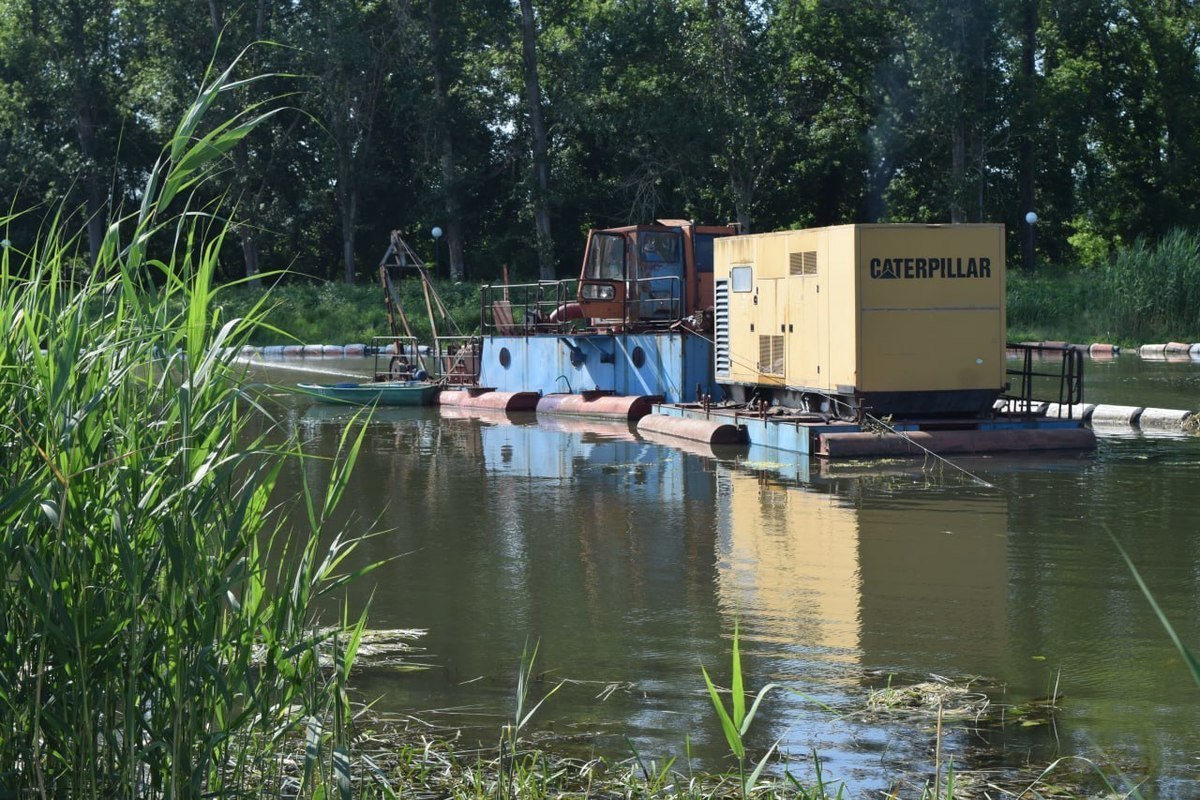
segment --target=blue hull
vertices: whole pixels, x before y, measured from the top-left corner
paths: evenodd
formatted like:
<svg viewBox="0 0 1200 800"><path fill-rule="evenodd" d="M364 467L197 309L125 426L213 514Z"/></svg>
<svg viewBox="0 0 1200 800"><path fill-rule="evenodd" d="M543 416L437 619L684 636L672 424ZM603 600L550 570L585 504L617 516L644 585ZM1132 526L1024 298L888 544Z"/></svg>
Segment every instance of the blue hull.
<svg viewBox="0 0 1200 800"><path fill-rule="evenodd" d="M689 331L631 333L593 333L570 335L484 336L478 384L502 391L537 391L543 394L574 393L597 390L628 396L660 395L668 404L695 400L698 385L703 393L720 397L714 380L713 351L710 341Z"/></svg>
<svg viewBox="0 0 1200 800"><path fill-rule="evenodd" d="M359 405L402 406L432 406L441 387L439 385L417 381L402 382L351 383L329 384L299 384L298 389L322 402Z"/></svg>

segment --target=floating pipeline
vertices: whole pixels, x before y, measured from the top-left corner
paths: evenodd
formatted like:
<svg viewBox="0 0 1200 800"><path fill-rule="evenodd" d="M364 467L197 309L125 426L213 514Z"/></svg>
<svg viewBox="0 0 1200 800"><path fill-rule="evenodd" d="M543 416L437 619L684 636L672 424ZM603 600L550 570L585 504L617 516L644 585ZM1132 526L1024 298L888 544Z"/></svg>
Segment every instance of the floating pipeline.
<svg viewBox="0 0 1200 800"><path fill-rule="evenodd" d="M454 406L462 408L488 409L506 412L532 411L537 408L540 394L536 392L502 392L488 388L470 387L461 389L445 389L438 395L436 403L440 406Z"/></svg>
<svg viewBox="0 0 1200 800"><path fill-rule="evenodd" d="M1093 412L1096 406L1095 404L1085 403L1064 405L1057 403L1048 403L1044 413L1047 418L1082 420L1088 419Z"/></svg>
<svg viewBox="0 0 1200 800"><path fill-rule="evenodd" d="M651 412L655 404L663 401L661 396L620 396L602 392L585 392L578 394L549 394L542 396L536 407L537 412L541 414L566 414L637 421Z"/></svg>
<svg viewBox="0 0 1200 800"><path fill-rule="evenodd" d="M1145 408L1137 420L1138 427L1144 430L1162 430L1175 431L1188 429L1196 415L1195 412L1175 409Z"/></svg>
<svg viewBox="0 0 1200 800"><path fill-rule="evenodd" d="M1200 359L1200 343L1168 342L1142 345L1134 350L1141 358L1149 360L1157 360L1180 361L1186 362Z"/></svg>
<svg viewBox="0 0 1200 800"><path fill-rule="evenodd" d="M1109 426L1121 426L1130 428L1135 427L1144 409L1142 407L1105 404L1099 404L1093 410L1088 420L1094 425Z"/></svg>
<svg viewBox="0 0 1200 800"><path fill-rule="evenodd" d="M658 414L648 414L639 420L637 426L639 434L652 433L685 439L709 445L740 445L749 443L747 428L725 421L694 418L670 417Z"/></svg>
<svg viewBox="0 0 1200 800"><path fill-rule="evenodd" d="M645 441L685 453L705 458L732 458L739 454L748 452L749 445L716 445L679 437L671 434L664 434L651 430L641 428L639 423L638 436ZM643 420L658 416L653 414L646 416ZM713 448L722 448L720 452Z"/></svg>
<svg viewBox="0 0 1200 800"><path fill-rule="evenodd" d="M1047 352L1056 353L1068 348L1073 348L1092 358L1106 360L1114 358L1120 354L1121 348L1117 345L1106 343L1077 344L1060 341L1024 341L1017 343L1022 347L1028 348L1037 353ZM1019 350L1010 347L1006 352L1009 356L1020 354Z"/></svg>
<svg viewBox="0 0 1200 800"><path fill-rule="evenodd" d="M1053 419L1069 419L1086 421L1103 430L1136 430L1177 431L1193 429L1200 418L1200 412L1188 410L1084 403L1066 407L1052 402L1045 409L1044 416Z"/></svg>

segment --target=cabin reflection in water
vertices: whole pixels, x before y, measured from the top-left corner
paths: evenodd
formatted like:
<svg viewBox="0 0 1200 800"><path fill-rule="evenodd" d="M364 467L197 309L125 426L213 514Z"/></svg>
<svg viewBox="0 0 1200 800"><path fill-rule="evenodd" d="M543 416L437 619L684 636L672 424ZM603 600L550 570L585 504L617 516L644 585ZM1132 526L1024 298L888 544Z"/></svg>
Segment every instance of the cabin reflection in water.
<svg viewBox="0 0 1200 800"><path fill-rule="evenodd" d="M985 674L994 670L1007 642L1007 504L999 494L948 494L944 487L867 490L860 480L846 479L804 484L783 481L775 473L722 466L717 469L719 594L723 609L742 618L745 635L771 648L806 651L809 657L889 670L902 670L915 651L932 655L928 669L970 669Z"/></svg>

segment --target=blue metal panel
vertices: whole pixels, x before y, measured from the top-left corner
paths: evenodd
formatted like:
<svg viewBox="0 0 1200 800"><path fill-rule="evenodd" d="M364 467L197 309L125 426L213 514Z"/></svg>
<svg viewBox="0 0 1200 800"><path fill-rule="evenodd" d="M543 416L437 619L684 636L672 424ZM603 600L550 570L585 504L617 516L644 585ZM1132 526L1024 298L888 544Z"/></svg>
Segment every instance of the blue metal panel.
<svg viewBox="0 0 1200 800"><path fill-rule="evenodd" d="M497 336L484 338L479 383L503 391L575 392L597 389L611 391L619 395L661 395L670 403L694 398L696 384L700 384L710 394L714 391L711 344L701 337L682 331L657 333L597 334L569 336ZM639 349L643 364L635 366L635 353ZM509 366L504 366L504 352Z"/></svg>

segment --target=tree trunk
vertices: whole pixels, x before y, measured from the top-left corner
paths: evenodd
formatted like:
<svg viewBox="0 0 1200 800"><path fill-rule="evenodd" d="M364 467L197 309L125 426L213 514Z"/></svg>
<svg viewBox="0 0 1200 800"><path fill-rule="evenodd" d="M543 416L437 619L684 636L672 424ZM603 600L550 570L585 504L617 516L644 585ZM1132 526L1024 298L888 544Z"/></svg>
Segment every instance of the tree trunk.
<svg viewBox="0 0 1200 800"><path fill-rule="evenodd" d="M951 136L950 215L952 224L966 222L966 173L968 126L968 119L971 109L966 106L969 98L959 96L953 114ZM950 7L950 23L953 27L953 38L951 42L951 63L955 72L954 77L964 85L969 83L965 54L969 46L967 33L968 15L964 6L965 0L959 0Z"/></svg>
<svg viewBox="0 0 1200 800"><path fill-rule="evenodd" d="M549 169L547 157L548 139L543 112L536 53L537 33L532 0L520 0L523 55L525 87L532 138L533 175L534 179L533 203L539 271L540 279L551 280L556 277L556 268L551 230L551 218L548 204L549 184Z"/></svg>
<svg viewBox="0 0 1200 800"><path fill-rule="evenodd" d="M465 280L465 266L463 248L463 236L460 219L453 218L448 221L445 233L447 241L448 256L450 267L450 278L455 281Z"/></svg>
<svg viewBox="0 0 1200 800"><path fill-rule="evenodd" d="M249 225L239 222L246 212L245 203L252 174L248 147L244 139L235 144L233 156L238 171L233 181L239 186L237 215L240 220L234 220L234 230L241 239L245 277L254 279L253 284L257 285L257 276L260 270L259 263L259 247L255 227L260 222L254 219ZM221 7L218 0L208 0L214 42L218 41L224 33L225 23ZM259 0L253 40L258 41L263 40L265 21L263 1ZM250 204L249 213L256 213L257 202ZM259 192L255 192L256 198L260 194L262 181L260 182Z"/></svg>
<svg viewBox="0 0 1200 800"><path fill-rule="evenodd" d="M1021 265L1024 270L1031 271L1035 266L1034 225L1023 222L1025 214L1035 210L1035 163L1033 138L1035 105L1035 64L1038 0L1026 0L1023 10L1022 33L1022 75L1024 131L1019 144L1019 171L1018 178L1021 207L1020 214L1024 227L1021 238Z"/></svg>
<svg viewBox="0 0 1200 800"><path fill-rule="evenodd" d="M955 120L953 128L952 153L951 191L950 210L952 223L961 223L966 221L962 200L966 165L966 123L961 117Z"/></svg>
<svg viewBox="0 0 1200 800"><path fill-rule="evenodd" d="M246 277L253 278L253 285L257 285L258 280L257 276L260 270L259 263L259 253L257 239L252 230L248 229L242 234L242 248L245 267Z"/></svg>
<svg viewBox="0 0 1200 800"><path fill-rule="evenodd" d="M251 220L249 224L236 224L235 227L241 239L245 277L255 279L256 285L259 271L259 250L255 230L258 220ZM242 187L238 212L238 218L244 217L246 213L256 214L258 202L252 202L247 210L245 203L250 175L250 160L248 148L243 139L234 148L234 160L238 170L238 175L235 179ZM255 200L259 193L255 192Z"/></svg>
<svg viewBox="0 0 1200 800"><path fill-rule="evenodd" d="M85 199L86 225L89 253L89 266L95 266L102 246L105 232L105 201L97 166L98 161L95 140L95 122L91 107L81 87L77 99L77 111L76 128L81 152L85 163L82 180Z"/></svg>
<svg viewBox="0 0 1200 800"><path fill-rule="evenodd" d="M355 248L358 194L351 157L348 152L339 152L339 173L337 191L341 223L343 279L346 284L353 284L355 280Z"/></svg>
<svg viewBox="0 0 1200 800"><path fill-rule="evenodd" d="M755 181L751 170L734 168L731 164L729 172L729 182L733 199L735 214L741 233L746 234L751 233L753 195L755 187Z"/></svg>
<svg viewBox="0 0 1200 800"><path fill-rule="evenodd" d="M436 117L434 122L441 144L441 155L442 189L446 219L443 226L448 248L450 277L457 282L465 278L463 255L462 229L458 203L454 143L451 131L449 88L450 78L438 11L439 0L428 0L428 24L432 56Z"/></svg>

